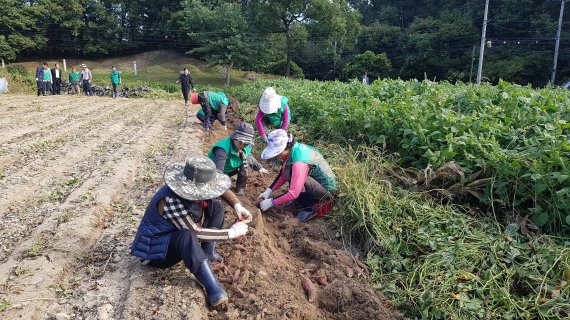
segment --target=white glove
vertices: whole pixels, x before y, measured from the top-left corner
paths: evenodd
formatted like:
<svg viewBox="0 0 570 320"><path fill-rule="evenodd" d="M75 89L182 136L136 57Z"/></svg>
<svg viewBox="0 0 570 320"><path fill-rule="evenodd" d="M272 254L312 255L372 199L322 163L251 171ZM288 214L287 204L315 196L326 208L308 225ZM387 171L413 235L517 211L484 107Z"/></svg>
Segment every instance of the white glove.
<svg viewBox="0 0 570 320"><path fill-rule="evenodd" d="M267 188L264 192L259 195L257 199L259 199L263 198L264 200L268 199L272 192L271 188Z"/></svg>
<svg viewBox="0 0 570 320"><path fill-rule="evenodd" d="M224 130L227 131L227 127L228 126L224 125Z"/></svg>
<svg viewBox="0 0 570 320"><path fill-rule="evenodd" d="M271 198L264 200L260 203L260 208L262 211L266 211L273 206L273 199Z"/></svg>
<svg viewBox="0 0 570 320"><path fill-rule="evenodd" d="M228 235L230 239L233 239L240 236L244 236L248 231L248 225L242 222L238 222L234 224L228 230Z"/></svg>
<svg viewBox="0 0 570 320"><path fill-rule="evenodd" d="M269 172L267 169L263 168L262 168L258 171L261 175L266 174L270 173Z"/></svg>
<svg viewBox="0 0 570 320"><path fill-rule="evenodd" d="M252 216L250 212L244 207L239 203L238 203L234 206L234 210L238 217L241 222L246 223L248 223L252 221Z"/></svg>
<svg viewBox="0 0 570 320"><path fill-rule="evenodd" d="M36 81L38 81L38 78L35 78Z"/></svg>

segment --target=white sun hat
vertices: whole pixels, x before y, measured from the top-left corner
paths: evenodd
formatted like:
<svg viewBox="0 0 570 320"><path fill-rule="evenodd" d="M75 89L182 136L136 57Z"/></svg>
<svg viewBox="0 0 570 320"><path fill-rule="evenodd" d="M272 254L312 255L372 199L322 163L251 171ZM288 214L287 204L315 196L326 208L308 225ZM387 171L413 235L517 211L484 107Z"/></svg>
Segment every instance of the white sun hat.
<svg viewBox="0 0 570 320"><path fill-rule="evenodd" d="M271 87L267 87L262 94L259 104L260 110L265 114L271 114L276 113L281 105L281 96L276 93L275 89Z"/></svg>
<svg viewBox="0 0 570 320"><path fill-rule="evenodd" d="M263 151L261 155L262 159L265 160L271 159L277 156L286 149L288 143L292 141L292 135L289 135L285 130L281 129L277 129L272 131L268 135L268 140L267 147Z"/></svg>

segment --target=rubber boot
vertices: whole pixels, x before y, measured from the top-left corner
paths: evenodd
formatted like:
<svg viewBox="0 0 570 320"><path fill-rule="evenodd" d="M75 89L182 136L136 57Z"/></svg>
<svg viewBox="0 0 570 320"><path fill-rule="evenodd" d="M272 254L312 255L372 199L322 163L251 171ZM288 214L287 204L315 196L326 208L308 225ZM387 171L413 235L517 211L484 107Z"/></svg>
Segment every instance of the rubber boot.
<svg viewBox="0 0 570 320"><path fill-rule="evenodd" d="M211 306L216 306L228 302L228 295L224 290L213 272L211 268L208 259L203 260L198 271L194 274L199 283L203 286L206 293L207 299Z"/></svg>
<svg viewBox="0 0 570 320"><path fill-rule="evenodd" d="M310 209L306 209L300 210L296 217L299 222L305 222L315 217L316 216L316 212L314 208L308 208Z"/></svg>
<svg viewBox="0 0 570 320"><path fill-rule="evenodd" d="M210 261L220 262L223 261L223 257L216 252L215 249L217 242L213 241L209 241L211 242L203 242L202 241L201 246L204 252Z"/></svg>

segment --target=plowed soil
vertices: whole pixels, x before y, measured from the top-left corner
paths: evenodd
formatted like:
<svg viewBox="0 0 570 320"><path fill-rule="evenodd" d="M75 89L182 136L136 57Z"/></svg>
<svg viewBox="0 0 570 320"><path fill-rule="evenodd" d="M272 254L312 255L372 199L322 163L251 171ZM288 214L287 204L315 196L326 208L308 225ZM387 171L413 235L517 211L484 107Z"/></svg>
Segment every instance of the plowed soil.
<svg viewBox="0 0 570 320"><path fill-rule="evenodd" d="M150 197L163 182L161 173L169 163L183 161L188 154L205 154L211 144L229 134L217 125L211 134L204 134L194 116L198 107L184 107L181 102L135 99L118 99L77 96L50 96L46 97L3 95L0 99L0 250L0 319L360 319L400 319L401 315L390 308L391 303L367 284L365 273L356 267L354 259L323 220L299 224L290 211L273 209L262 215L255 207L255 199L270 183L275 173L265 176L253 173L242 201L255 215L248 235L242 239L220 243L217 247L226 260L213 266L230 297L230 301L224 308L212 309L207 306L201 288L182 264L165 271L143 266L130 253L130 245ZM317 298L310 303L300 283L306 277L312 281L318 292ZM236 219L232 209L226 207L226 224L231 225ZM347 276L346 267L354 269L354 277Z"/></svg>

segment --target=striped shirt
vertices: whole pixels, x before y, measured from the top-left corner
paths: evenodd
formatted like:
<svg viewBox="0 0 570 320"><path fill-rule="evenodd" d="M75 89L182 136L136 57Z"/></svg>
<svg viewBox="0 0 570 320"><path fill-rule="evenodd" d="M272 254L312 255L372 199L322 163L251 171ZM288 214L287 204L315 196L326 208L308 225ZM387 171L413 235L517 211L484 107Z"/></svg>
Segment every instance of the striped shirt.
<svg viewBox="0 0 570 320"><path fill-rule="evenodd" d="M191 230L196 234L198 239L210 241L225 240L230 239L229 234L229 229L219 229L203 228L196 223L202 219L203 211L207 206L207 201L202 201L194 202L194 205L190 206L186 205L177 197L165 197L165 201L163 217L170 221L179 229L187 229Z"/></svg>

